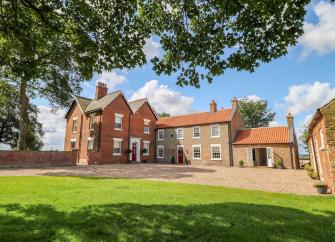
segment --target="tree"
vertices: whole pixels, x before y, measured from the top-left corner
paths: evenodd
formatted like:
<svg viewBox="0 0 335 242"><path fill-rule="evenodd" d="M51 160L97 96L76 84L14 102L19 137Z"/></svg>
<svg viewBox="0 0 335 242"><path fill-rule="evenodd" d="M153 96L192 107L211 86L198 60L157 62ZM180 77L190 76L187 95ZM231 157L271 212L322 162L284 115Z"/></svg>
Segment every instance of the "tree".
<svg viewBox="0 0 335 242"><path fill-rule="evenodd" d="M80 92L80 83L91 78L93 74L106 70L131 68L143 65L146 61L143 49L146 39L155 36L159 39L164 53L161 58L152 58L153 68L157 75L179 73L177 84L181 86L188 85L199 87L201 79L212 83L213 77L224 74L227 69L252 71L263 62L267 62L286 54L288 46L296 44L298 38L304 33L302 29L306 6L310 0L265 1L261 0L237 1L226 0L222 1L210 0L190 1L160 0L121 0L117 1L103 0L98 1L60 0L5 0L0 2L0 78L9 83L18 84L20 91L20 130L19 149L26 149L26 139L28 127L28 112L29 100L38 97L46 98L54 108L68 106L73 94Z"/></svg>
<svg viewBox="0 0 335 242"><path fill-rule="evenodd" d="M302 129L302 131L299 138L303 145L304 150L307 152L309 152L308 146L308 142L307 140L309 136L309 126L307 122L306 125L305 123Z"/></svg>
<svg viewBox="0 0 335 242"><path fill-rule="evenodd" d="M158 114L159 118L170 117L171 115L169 113L163 112Z"/></svg>
<svg viewBox="0 0 335 242"><path fill-rule="evenodd" d="M19 136L20 117L19 102L19 92L13 86L9 85L3 81L0 81L0 143L6 144L12 147L10 148L15 148L17 144ZM41 123L37 120L38 110L36 106L37 105L29 104L28 111L28 122L26 144L27 142L27 149L32 150L40 150L43 146L42 137L44 134Z"/></svg>
<svg viewBox="0 0 335 242"><path fill-rule="evenodd" d="M249 128L261 127L265 127L269 126L269 123L274 120L275 114L275 113L268 109L267 105L267 101L260 99L256 100L252 100L248 98L244 98L239 100L238 105L242 120L243 120L246 127Z"/></svg>

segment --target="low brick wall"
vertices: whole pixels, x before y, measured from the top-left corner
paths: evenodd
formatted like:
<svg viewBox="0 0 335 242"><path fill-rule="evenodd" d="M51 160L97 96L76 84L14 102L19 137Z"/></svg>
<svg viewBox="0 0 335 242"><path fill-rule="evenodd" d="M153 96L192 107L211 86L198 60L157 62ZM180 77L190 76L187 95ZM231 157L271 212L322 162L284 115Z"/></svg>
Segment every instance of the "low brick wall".
<svg viewBox="0 0 335 242"><path fill-rule="evenodd" d="M71 166L76 165L77 152L73 151L0 151L0 168L21 167L40 167L61 166Z"/></svg>

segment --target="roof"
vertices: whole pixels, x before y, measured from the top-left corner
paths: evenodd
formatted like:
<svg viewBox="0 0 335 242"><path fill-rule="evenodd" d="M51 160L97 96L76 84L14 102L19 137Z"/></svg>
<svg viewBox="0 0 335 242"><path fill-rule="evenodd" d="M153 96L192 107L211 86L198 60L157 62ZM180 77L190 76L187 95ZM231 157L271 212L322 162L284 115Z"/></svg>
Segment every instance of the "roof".
<svg viewBox="0 0 335 242"><path fill-rule="evenodd" d="M144 98L142 99L134 100L135 101L128 102L134 114L147 100L148 99Z"/></svg>
<svg viewBox="0 0 335 242"><path fill-rule="evenodd" d="M113 92L106 95L100 99L98 100L92 100L89 104L84 112L91 112L97 110L101 110L108 106L112 101L122 93L121 91L115 91L117 92Z"/></svg>
<svg viewBox="0 0 335 242"><path fill-rule="evenodd" d="M319 108L317 109L312 118L310 122L308 127L310 131L311 129L312 131L312 129L314 125L316 120L320 117L321 113L320 111L331 103L335 101L335 98L334 98ZM308 136L307 141L309 138Z"/></svg>
<svg viewBox="0 0 335 242"><path fill-rule="evenodd" d="M239 130L237 134L233 143L238 145L243 144L286 144L291 143L290 134L290 129L287 127L264 127L262 128L257 128L245 129Z"/></svg>
<svg viewBox="0 0 335 242"><path fill-rule="evenodd" d="M157 128L182 127L183 126L201 125L203 124L220 123L227 122L231 121L231 120L233 113L233 109L222 109L215 112L204 112L185 115L181 115L172 117L160 118L157 122Z"/></svg>
<svg viewBox="0 0 335 242"><path fill-rule="evenodd" d="M75 96L75 100L76 99L78 104L82 111L82 112L86 112L85 111L92 100L92 99L87 98L79 96Z"/></svg>

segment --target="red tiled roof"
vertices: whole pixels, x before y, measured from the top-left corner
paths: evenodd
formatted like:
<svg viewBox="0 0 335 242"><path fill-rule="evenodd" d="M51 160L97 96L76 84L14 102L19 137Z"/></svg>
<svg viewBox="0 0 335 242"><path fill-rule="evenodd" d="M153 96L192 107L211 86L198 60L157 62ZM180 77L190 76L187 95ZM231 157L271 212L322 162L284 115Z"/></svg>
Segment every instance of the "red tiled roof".
<svg viewBox="0 0 335 242"><path fill-rule="evenodd" d="M277 144L290 143L290 131L288 127L266 127L262 128L255 128L249 129L239 130L236 136L233 144Z"/></svg>
<svg viewBox="0 0 335 242"><path fill-rule="evenodd" d="M230 121L233 113L233 109L222 109L212 113L210 112L204 112L185 115L176 116L172 117L162 118L157 121L157 128L162 128L177 127L188 126L205 124L218 123L226 122Z"/></svg>

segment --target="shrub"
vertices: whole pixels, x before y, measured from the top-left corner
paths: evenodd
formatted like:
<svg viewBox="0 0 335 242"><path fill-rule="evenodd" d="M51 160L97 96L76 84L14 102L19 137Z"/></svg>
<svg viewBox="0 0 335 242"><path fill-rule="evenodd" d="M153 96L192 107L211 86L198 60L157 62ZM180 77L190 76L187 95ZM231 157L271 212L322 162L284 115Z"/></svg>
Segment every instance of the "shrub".
<svg viewBox="0 0 335 242"><path fill-rule="evenodd" d="M275 160L275 165L278 169L278 167L283 167L283 161L279 159Z"/></svg>
<svg viewBox="0 0 335 242"><path fill-rule="evenodd" d="M313 171L310 171L310 169L307 173L309 177L313 179L317 179L318 177L317 178L317 173Z"/></svg>
<svg viewBox="0 0 335 242"><path fill-rule="evenodd" d="M176 164L176 161L174 156L172 156L171 159L171 164Z"/></svg>
<svg viewBox="0 0 335 242"><path fill-rule="evenodd" d="M190 162L185 155L185 163L186 165L190 164Z"/></svg>
<svg viewBox="0 0 335 242"><path fill-rule="evenodd" d="M310 163L306 163L308 164L305 164L304 169L308 172L309 171L313 171L313 168Z"/></svg>
<svg viewBox="0 0 335 242"><path fill-rule="evenodd" d="M244 161L242 160L239 161L239 166L242 167L244 167Z"/></svg>
<svg viewBox="0 0 335 242"><path fill-rule="evenodd" d="M143 148L142 153L145 154L147 153L147 149L145 148Z"/></svg>

